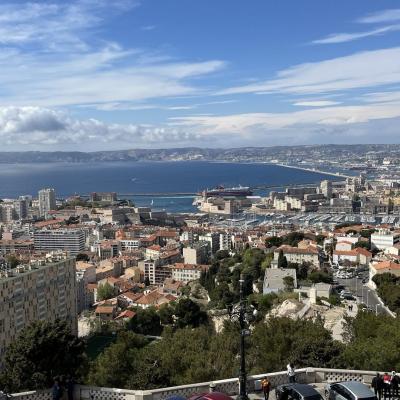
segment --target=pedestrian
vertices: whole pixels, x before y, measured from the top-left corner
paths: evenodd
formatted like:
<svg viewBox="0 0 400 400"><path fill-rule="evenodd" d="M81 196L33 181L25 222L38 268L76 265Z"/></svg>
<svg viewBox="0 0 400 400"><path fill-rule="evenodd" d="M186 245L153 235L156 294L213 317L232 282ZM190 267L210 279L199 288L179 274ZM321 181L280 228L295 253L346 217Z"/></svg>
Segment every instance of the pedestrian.
<svg viewBox="0 0 400 400"><path fill-rule="evenodd" d="M70 376L68 376L67 379L66 384L67 396L68 400L73 400L74 390L74 379Z"/></svg>
<svg viewBox="0 0 400 400"><path fill-rule="evenodd" d="M380 374L377 372L375 377L372 380L372 381L371 385L374 390L375 394L375 396L379 399L377 400L381 400L382 394L383 384L383 380Z"/></svg>
<svg viewBox="0 0 400 400"><path fill-rule="evenodd" d="M399 392L399 383L400 379L398 375L397 375L395 371L392 371L391 377L390 388L391 389L392 397L394 397L398 398Z"/></svg>
<svg viewBox="0 0 400 400"><path fill-rule="evenodd" d="M296 382L295 371L294 365L293 363L289 363L287 366L287 373L289 381L289 383L294 383Z"/></svg>
<svg viewBox="0 0 400 400"><path fill-rule="evenodd" d="M62 396L62 390L59 379L55 377L54 382L52 389L52 396L53 400L60 400Z"/></svg>
<svg viewBox="0 0 400 400"><path fill-rule="evenodd" d="M269 396L271 385L271 384L267 378L266 376L262 379L261 384L264 395L264 400L269 400Z"/></svg>
<svg viewBox="0 0 400 400"><path fill-rule="evenodd" d="M386 371L383 376L383 389L384 399L390 399L390 389L391 377Z"/></svg>

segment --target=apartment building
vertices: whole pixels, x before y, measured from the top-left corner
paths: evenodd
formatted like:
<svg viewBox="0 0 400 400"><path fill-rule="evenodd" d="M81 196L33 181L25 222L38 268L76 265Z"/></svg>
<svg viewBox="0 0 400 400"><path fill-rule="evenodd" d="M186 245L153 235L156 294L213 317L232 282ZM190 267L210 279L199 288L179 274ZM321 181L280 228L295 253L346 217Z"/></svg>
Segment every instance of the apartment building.
<svg viewBox="0 0 400 400"><path fill-rule="evenodd" d="M47 188L39 191L38 193L39 211L39 215L43 217L45 217L47 212L51 211L56 209L56 199L55 190L51 188Z"/></svg>
<svg viewBox="0 0 400 400"><path fill-rule="evenodd" d="M85 235L84 231L77 229L53 230L49 229L37 230L39 231L34 232L34 244L35 250L40 251L54 251L59 250L66 251L70 253L70 255L76 255L85 249Z"/></svg>
<svg viewBox="0 0 400 400"><path fill-rule="evenodd" d="M320 260L319 251L315 247L311 246L307 248L301 248L284 245L274 250L274 261L277 262L281 251L286 258L288 262L301 264L305 262L309 263L319 268L320 266Z"/></svg>
<svg viewBox="0 0 400 400"><path fill-rule="evenodd" d="M0 362L8 345L16 339L21 330L33 322L38 320L47 321L53 321L57 319L67 320L71 328L72 333L77 334L76 286L75 281L75 259L68 257L66 253L50 253L43 259L31 261L29 265L20 265L16 269L0 272L0 279L0 323Z"/></svg>
<svg viewBox="0 0 400 400"><path fill-rule="evenodd" d="M176 263L171 266L172 275L172 279L176 281L180 281L186 283L195 280L200 279L201 273L207 271L209 267L208 265L197 265L180 263Z"/></svg>
<svg viewBox="0 0 400 400"><path fill-rule="evenodd" d="M400 234L386 230L381 230L377 232L372 234L371 235L371 244L372 248L380 250L385 250L392 247L396 244L400 242Z"/></svg>

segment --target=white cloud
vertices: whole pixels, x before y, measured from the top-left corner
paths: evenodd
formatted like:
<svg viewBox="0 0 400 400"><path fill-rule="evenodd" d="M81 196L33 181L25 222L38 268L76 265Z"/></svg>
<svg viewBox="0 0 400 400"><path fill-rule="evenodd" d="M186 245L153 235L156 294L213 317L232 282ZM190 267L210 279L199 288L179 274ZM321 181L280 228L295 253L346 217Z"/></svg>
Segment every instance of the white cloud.
<svg viewBox="0 0 400 400"><path fill-rule="evenodd" d="M143 26L142 25L141 30L146 31L150 31L155 29L157 27L154 25L146 25L148 26Z"/></svg>
<svg viewBox="0 0 400 400"><path fill-rule="evenodd" d="M340 126L345 127L355 124L368 123L375 120L394 118L400 117L400 102L392 102L394 103L376 104L357 106L346 106L326 107L300 111L281 113L253 113L237 114L221 116L194 116L170 118L171 126L185 126L189 131L201 133L205 135L211 134L228 135L236 134L244 138L250 137L256 132L263 132L264 135L270 137L277 134L282 135L287 128L301 128L301 132L306 132L308 129L313 130L317 126L321 127Z"/></svg>
<svg viewBox="0 0 400 400"><path fill-rule="evenodd" d="M359 19L358 18L358 22L363 23L378 23L396 21L400 20L400 9L389 9L385 10L370 14L366 16Z"/></svg>
<svg viewBox="0 0 400 400"><path fill-rule="evenodd" d="M217 94L262 93L316 94L334 92L359 88L366 88L390 84L400 83L400 47L369 51L365 51L342 57L311 63L300 64L279 72L277 78L247 85L230 88L221 91Z"/></svg>
<svg viewBox="0 0 400 400"><path fill-rule="evenodd" d="M347 42L352 41L363 38L373 36L377 36L386 33L400 30L400 25L392 25L374 29L369 31L352 33L337 33L329 35L325 38L319 39L312 41L313 44L331 44Z"/></svg>
<svg viewBox="0 0 400 400"><path fill-rule="evenodd" d="M308 101L306 100L304 101L300 101L293 103L293 105L298 106L317 107L322 107L336 105L341 103L336 101L322 100L312 100Z"/></svg>
<svg viewBox="0 0 400 400"><path fill-rule="evenodd" d="M100 148L105 145L117 147L148 145L147 146L191 143L201 137L195 133L189 133L185 129L170 127L163 127L129 124L125 125L117 124L107 124L96 119L78 120L63 112L35 107L0 107L0 138L3 148L27 146L29 148L36 146L56 146L60 147L71 144L76 145L89 145L93 148Z"/></svg>

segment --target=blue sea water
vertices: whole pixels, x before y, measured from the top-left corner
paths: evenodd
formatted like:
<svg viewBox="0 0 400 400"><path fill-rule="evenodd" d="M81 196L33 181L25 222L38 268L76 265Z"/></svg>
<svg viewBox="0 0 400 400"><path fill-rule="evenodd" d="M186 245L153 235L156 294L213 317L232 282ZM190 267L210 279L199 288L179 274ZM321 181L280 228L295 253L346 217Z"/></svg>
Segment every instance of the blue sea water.
<svg viewBox="0 0 400 400"><path fill-rule="evenodd" d="M198 192L206 188L210 188L220 185L228 186L241 185L245 186L270 185L284 186L290 184L314 183L324 179L338 180L337 177L318 173L259 163L223 163L196 161L184 161L180 162L119 162L97 163L57 163L35 164L0 164L0 198L15 198L19 196L28 194L36 196L39 189L46 187L55 187L57 197L65 197L75 194L88 194L95 191L112 191L122 194L130 194L136 205L150 205L153 201L153 208L174 212L190 212L196 209L192 206L193 196L174 195L174 193L187 193ZM164 196L135 196L135 193L169 193Z"/></svg>

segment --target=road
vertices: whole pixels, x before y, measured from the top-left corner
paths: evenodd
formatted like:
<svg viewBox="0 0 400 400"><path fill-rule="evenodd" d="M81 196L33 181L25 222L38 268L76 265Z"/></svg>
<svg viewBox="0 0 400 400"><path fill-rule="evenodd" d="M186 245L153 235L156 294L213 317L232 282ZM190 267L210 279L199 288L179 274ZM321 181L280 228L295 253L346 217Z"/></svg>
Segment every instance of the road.
<svg viewBox="0 0 400 400"><path fill-rule="evenodd" d="M388 315L387 310L383 307L382 307L374 290L371 289L367 286L362 283L362 278L354 278L350 279L337 279L338 283L344 286L352 292L356 297L358 303L364 303L375 312Z"/></svg>

